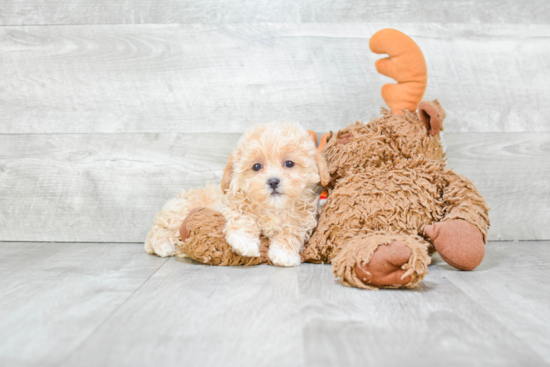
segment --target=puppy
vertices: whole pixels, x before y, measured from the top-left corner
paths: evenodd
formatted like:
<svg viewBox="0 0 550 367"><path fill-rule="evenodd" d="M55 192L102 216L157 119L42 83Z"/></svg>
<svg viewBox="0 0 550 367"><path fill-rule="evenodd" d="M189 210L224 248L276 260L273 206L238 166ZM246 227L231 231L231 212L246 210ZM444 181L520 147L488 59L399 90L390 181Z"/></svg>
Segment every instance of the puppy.
<svg viewBox="0 0 550 367"><path fill-rule="evenodd" d="M179 227L189 212L196 207L207 207L221 212L227 221L224 232L227 240L234 251L244 256L259 256L260 234L270 239L268 255L273 264L280 266L296 266L300 264L300 251L316 225L318 196L317 191L319 184L326 185L330 179L325 160L318 152L312 139L306 131L295 123L276 124L276 123L257 125L245 132L239 141L236 150L231 153L224 171L220 189L209 185L204 189L192 190L180 193L178 197L169 201L157 216L154 225L145 242L145 249L148 253L163 256L173 256L175 252L175 244L179 237Z"/></svg>

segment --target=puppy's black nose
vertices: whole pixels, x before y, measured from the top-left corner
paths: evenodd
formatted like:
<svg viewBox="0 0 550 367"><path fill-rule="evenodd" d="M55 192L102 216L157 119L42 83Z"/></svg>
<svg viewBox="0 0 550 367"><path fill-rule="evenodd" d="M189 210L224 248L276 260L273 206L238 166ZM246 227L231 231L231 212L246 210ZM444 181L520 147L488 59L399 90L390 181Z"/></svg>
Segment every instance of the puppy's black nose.
<svg viewBox="0 0 550 367"><path fill-rule="evenodd" d="M276 189L278 185L280 182L280 180L276 178L272 178L268 180L268 182L269 186L273 189Z"/></svg>

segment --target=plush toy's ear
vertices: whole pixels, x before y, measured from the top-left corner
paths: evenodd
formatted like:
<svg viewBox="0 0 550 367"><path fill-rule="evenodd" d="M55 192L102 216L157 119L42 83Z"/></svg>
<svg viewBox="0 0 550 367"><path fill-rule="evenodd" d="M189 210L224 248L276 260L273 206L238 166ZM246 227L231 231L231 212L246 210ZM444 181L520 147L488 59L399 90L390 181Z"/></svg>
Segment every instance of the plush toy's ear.
<svg viewBox="0 0 550 367"><path fill-rule="evenodd" d="M439 134L439 132L443 130L443 121L446 116L444 110L438 101L434 100L435 101L425 101L421 102L418 106L418 114L421 120L424 124L428 130L428 132L431 136L435 136Z"/></svg>
<svg viewBox="0 0 550 367"><path fill-rule="evenodd" d="M235 161L236 161L236 152L233 152L229 157L228 162L224 170L223 176L221 182L221 188L224 193L229 189L233 174Z"/></svg>

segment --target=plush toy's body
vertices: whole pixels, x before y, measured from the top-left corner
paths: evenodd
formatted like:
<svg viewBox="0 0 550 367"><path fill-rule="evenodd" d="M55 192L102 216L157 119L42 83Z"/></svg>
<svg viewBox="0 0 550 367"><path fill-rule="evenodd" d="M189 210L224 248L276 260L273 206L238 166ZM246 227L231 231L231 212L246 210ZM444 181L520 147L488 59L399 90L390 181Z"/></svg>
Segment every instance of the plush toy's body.
<svg viewBox="0 0 550 367"><path fill-rule="evenodd" d="M391 56L378 61L376 65L380 72L397 80L399 84L383 86L382 94L392 111L382 109L382 115L366 124L358 122L326 137L326 145L322 152L329 166L332 179L328 186L329 196L322 210L317 228L302 252L302 262L332 263L334 272L345 285L361 288L394 287L414 287L427 273L431 253L437 250L445 261L461 270L470 270L476 267L483 258L489 223L485 201L470 181L445 167L445 157L439 136L445 112L437 101L418 103L422 97L426 83L425 63L419 48L411 39L396 30L383 30L374 35L371 41L371 49L378 53L386 52ZM202 209L187 218L181 229L181 240L178 244L178 254L184 254L200 262L217 265L254 265L268 262L265 254L269 245L268 240L262 239L261 257L248 258L233 254L222 233L224 220L220 214L208 209Z"/></svg>
<svg viewBox="0 0 550 367"><path fill-rule="evenodd" d="M333 181L328 200L323 209L315 232L303 252L303 259L308 262L331 262L335 273L346 284L358 287L379 286L413 286L427 274L427 266L430 262L429 252L433 252L430 230L435 229L445 232L457 228L457 221L465 221L466 227L452 240L463 242L459 237L470 236L470 232L478 234L477 243L458 243L462 251L475 251L465 259L456 258L450 261L453 265L465 270L476 267L483 259L485 238L488 225L487 208L484 201L469 180L445 168L444 155L438 135L430 136L427 128L416 113L405 112L399 116L383 109L382 116L367 124L355 123L329 137L323 152L331 171ZM392 269L387 269L382 280L369 274L376 270L369 264L373 257L382 256L387 260L388 254L377 255L381 245L391 245L393 252L399 252L399 256L392 258ZM443 113L438 103L434 101L421 104L428 104Z"/></svg>

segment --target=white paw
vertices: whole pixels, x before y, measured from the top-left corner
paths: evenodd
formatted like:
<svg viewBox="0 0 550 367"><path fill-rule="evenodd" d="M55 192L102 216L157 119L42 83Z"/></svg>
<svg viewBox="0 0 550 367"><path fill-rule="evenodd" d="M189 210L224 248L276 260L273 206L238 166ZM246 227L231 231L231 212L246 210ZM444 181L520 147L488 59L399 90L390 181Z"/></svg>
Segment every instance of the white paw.
<svg viewBox="0 0 550 367"><path fill-rule="evenodd" d="M232 246L233 251L243 256L250 257L256 257L260 256L260 249L259 251L260 239L258 238L253 238L238 232L233 232L226 238L227 242Z"/></svg>
<svg viewBox="0 0 550 367"><path fill-rule="evenodd" d="M158 239L153 242L153 249L155 254L161 257L167 257L174 256L175 254L175 246L170 239L162 238Z"/></svg>
<svg viewBox="0 0 550 367"><path fill-rule="evenodd" d="M290 267L299 266L301 263L301 258L299 254L292 253L276 243L272 243L269 248L268 252L268 256L274 265L279 266L286 267Z"/></svg>
<svg viewBox="0 0 550 367"><path fill-rule="evenodd" d="M146 240L144 245L144 249L146 253L151 254L151 255L154 254L154 250L153 250L151 242Z"/></svg>

